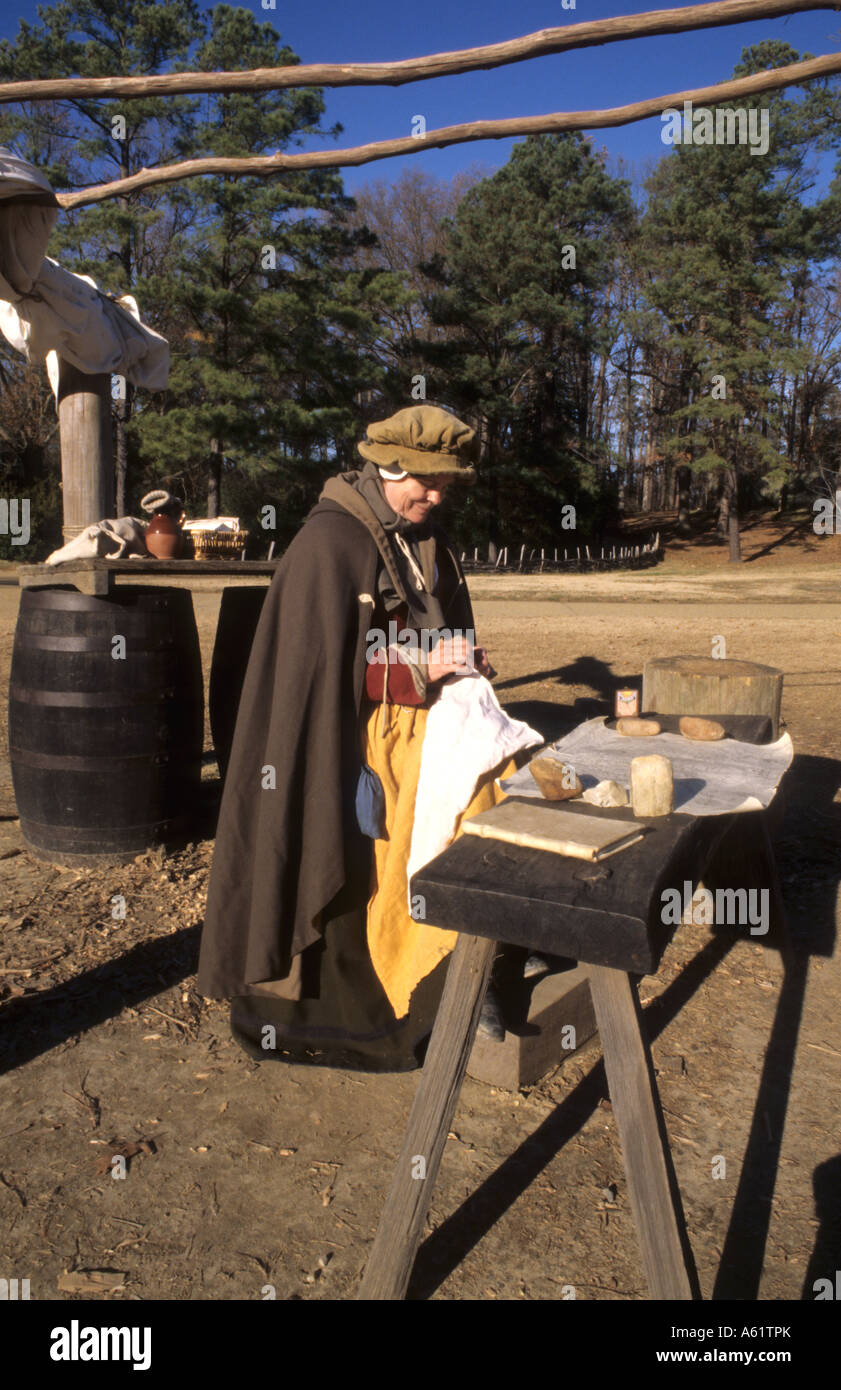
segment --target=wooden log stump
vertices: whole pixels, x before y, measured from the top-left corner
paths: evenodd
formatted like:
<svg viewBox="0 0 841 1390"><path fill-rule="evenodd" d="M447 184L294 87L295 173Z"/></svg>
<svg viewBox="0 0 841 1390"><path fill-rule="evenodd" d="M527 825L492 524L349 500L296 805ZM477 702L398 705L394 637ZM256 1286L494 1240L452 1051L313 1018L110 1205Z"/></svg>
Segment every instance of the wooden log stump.
<svg viewBox="0 0 841 1390"><path fill-rule="evenodd" d="M771 719L773 740L779 737L783 673L778 669L746 661L686 656L652 659L644 665L642 709L653 713L703 716L738 715L764 715Z"/></svg>
<svg viewBox="0 0 841 1390"><path fill-rule="evenodd" d="M58 405L63 499L63 539L66 544L89 525L115 515L115 487L112 439L110 380L109 374L86 374L60 357L59 364Z"/></svg>

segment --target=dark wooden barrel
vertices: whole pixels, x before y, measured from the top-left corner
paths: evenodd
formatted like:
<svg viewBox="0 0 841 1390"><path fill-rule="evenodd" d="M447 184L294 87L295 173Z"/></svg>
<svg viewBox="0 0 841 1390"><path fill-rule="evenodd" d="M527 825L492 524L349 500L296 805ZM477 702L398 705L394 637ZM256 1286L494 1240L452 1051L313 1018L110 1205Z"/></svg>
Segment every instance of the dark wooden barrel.
<svg viewBox="0 0 841 1390"><path fill-rule="evenodd" d="M22 591L10 675L9 743L13 783L24 839L38 856L61 863L124 862L149 846L189 834L197 810L203 740L203 691L201 657L190 592L176 588L125 586L106 599L59 588L27 588Z"/></svg>
<svg viewBox="0 0 841 1390"><path fill-rule="evenodd" d="M224 779L229 761L241 693L252 645L266 595L269 586L235 586L223 591L220 607L209 682L209 712L211 728L220 775Z"/></svg>

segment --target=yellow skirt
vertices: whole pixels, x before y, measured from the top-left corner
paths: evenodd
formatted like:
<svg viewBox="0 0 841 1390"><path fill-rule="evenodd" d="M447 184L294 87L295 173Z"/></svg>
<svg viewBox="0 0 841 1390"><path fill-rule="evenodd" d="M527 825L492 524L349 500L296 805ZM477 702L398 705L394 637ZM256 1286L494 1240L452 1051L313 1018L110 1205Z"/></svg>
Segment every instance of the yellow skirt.
<svg viewBox="0 0 841 1390"><path fill-rule="evenodd" d="M454 947L457 933L414 920L410 915L407 872L425 728L428 712L425 708L397 705L386 706L386 732L382 733L382 706L373 706L365 722L364 741L366 762L379 776L385 794L387 839L375 840L374 882L367 909L367 939L372 964L398 1019L407 1015L412 991ZM455 837L461 833L461 820L491 808L505 796L494 784L497 777L511 775L517 766L514 760L509 761L480 778L470 803L456 822Z"/></svg>

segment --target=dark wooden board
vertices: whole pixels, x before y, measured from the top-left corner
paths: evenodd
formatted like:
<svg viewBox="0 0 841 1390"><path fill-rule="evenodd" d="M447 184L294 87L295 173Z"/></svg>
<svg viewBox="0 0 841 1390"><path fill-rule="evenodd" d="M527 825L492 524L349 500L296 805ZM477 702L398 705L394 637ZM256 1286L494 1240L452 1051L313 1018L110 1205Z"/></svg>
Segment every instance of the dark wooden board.
<svg viewBox="0 0 841 1390"><path fill-rule="evenodd" d="M100 557L83 557L48 565L44 563L22 564L17 568L20 586L67 582L67 576L75 571L83 574L96 573L125 574L201 574L237 572L247 574L273 574L279 560L244 561L237 559L200 559L167 560L148 558L114 560Z"/></svg>
<svg viewBox="0 0 841 1390"><path fill-rule="evenodd" d="M702 717L719 722L725 730L725 735L738 741L759 745L771 742L773 726L770 716L759 715L710 714ZM662 732L679 734L679 720L684 716L676 714L662 714L648 710L640 718L655 719L660 723ZM615 729L617 721L615 717L606 721L606 728ZM656 737L652 742L652 751L656 751Z"/></svg>
<svg viewBox="0 0 841 1390"><path fill-rule="evenodd" d="M81 592L100 597L108 596L120 579L142 577L145 581L221 577L234 582L264 576L271 579L280 560L243 561L238 559L207 559L162 560L152 558L122 559L118 560L96 557L84 557L51 564L19 564L17 573L20 588L74 586Z"/></svg>
<svg viewBox="0 0 841 1390"><path fill-rule="evenodd" d="M696 884L713 849L739 816L695 817L675 813L666 818L645 822L650 828L642 841L598 864L470 836L462 836L412 878L411 893L425 898L425 920L435 925L634 973L653 973L675 928L662 922L662 892L667 888L681 888L687 878ZM634 820L631 808L610 808L610 816ZM579 814L598 814L598 810L582 804Z"/></svg>

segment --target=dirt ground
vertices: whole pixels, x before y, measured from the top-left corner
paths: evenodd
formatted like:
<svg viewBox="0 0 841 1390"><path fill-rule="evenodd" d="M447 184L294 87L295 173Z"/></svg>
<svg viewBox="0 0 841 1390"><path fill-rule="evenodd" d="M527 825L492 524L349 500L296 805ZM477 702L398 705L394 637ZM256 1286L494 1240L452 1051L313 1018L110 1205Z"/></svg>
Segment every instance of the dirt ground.
<svg viewBox="0 0 841 1390"><path fill-rule="evenodd" d="M248 1058L229 1038L226 1006L196 996L194 973L212 841L144 856L123 869L74 870L41 864L23 848L11 793L3 707L0 759L0 1277L29 1278L32 1298L173 1300L348 1299L358 1286L403 1133L418 1074L372 1075ZM786 965L771 944L681 926L656 975L641 982L666 1118L704 1298L811 1300L813 1281L841 1267L841 1039L837 1023L841 969L835 945L841 854L841 609L836 564L804 554L786 566L777 548L739 570L677 556L656 570L609 576L477 578L473 583L479 638L492 652L499 698L550 736L577 718L603 711L617 678L638 676L647 657L681 653L710 655L713 638L724 636L727 656L769 663L785 670L783 714L796 751L777 848L790 926L798 948ZM641 1300L647 1297L597 1037L537 1084L516 1095L466 1079L446 1150L412 1290L414 1298L554 1300L571 1284L580 1300ZM18 592L9 573L0 586L0 687L7 687ZM194 595L205 660L209 662L219 594L208 589ZM112 1179L109 1162L121 1143L128 1151L125 1180ZM126 919L113 920L111 902L118 893L127 901ZM216 776L208 738L207 777ZM712 1176L723 1154L725 1176Z"/></svg>

